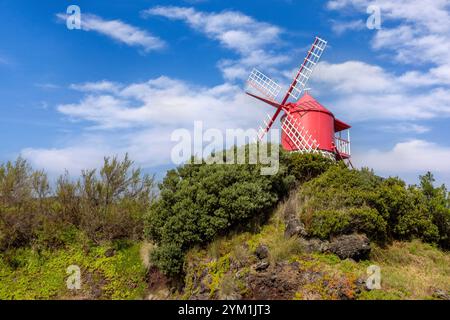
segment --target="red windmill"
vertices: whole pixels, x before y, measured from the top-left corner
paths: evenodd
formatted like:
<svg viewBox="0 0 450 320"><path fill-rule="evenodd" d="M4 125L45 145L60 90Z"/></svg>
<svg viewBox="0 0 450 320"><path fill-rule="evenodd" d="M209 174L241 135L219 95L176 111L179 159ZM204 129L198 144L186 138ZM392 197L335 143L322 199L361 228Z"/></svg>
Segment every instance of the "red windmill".
<svg viewBox="0 0 450 320"><path fill-rule="evenodd" d="M268 132L280 113L284 112L281 118L282 135L281 139L283 148L289 151L295 151L305 153L320 153L328 157L338 160L348 160L350 164L350 144L349 125L335 118L331 112L306 92L306 85L327 44L325 40L316 37L295 77L281 102L277 102L276 99L281 90L280 85L254 68L248 80L249 86L256 89L266 97L261 97L249 92L247 94L264 102L276 108L276 112L272 117L268 116L268 121L264 121L265 127L260 129L258 136L260 140ZM342 134L346 129L347 137L343 139ZM287 102L291 98L295 101Z"/></svg>

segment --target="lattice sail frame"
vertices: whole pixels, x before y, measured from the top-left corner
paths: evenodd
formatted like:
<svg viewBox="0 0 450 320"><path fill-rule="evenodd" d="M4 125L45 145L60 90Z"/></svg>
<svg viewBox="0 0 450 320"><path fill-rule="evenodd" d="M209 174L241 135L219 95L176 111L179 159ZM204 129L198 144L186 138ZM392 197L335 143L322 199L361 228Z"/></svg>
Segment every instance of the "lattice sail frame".
<svg viewBox="0 0 450 320"><path fill-rule="evenodd" d="M297 100L306 89L306 85L308 81L312 74L315 67L319 61L327 45L327 41L324 40L318 37L316 37L314 42L311 48L308 52L289 90L288 89L288 94L293 98Z"/></svg>
<svg viewBox="0 0 450 320"><path fill-rule="evenodd" d="M269 99L275 101L281 90L281 86L279 85L273 80L255 68L254 68L251 73L246 83L257 90Z"/></svg>
<svg viewBox="0 0 450 320"><path fill-rule="evenodd" d="M281 103L273 106L277 106L277 110L273 117L268 116L268 121L264 121L265 128L260 127L258 133L258 140L262 140L264 136L270 129L278 115L282 110L286 112L285 122L282 126L282 130L289 136L300 152L323 152L318 149L318 144L300 123L290 115L288 110L284 107L290 96L297 100L305 90L309 90L306 86L308 81L312 74L315 67L319 61L328 42L316 36L314 41L304 60L292 82ZM247 84L262 93L270 101L274 103L282 88L274 81L265 75L257 69L253 69L248 79ZM255 96L253 97L263 100Z"/></svg>
<svg viewBox="0 0 450 320"><path fill-rule="evenodd" d="M262 141L262 139L266 133L265 127L267 127L271 119L271 117L268 113L267 115L266 114L267 118L263 121L264 127L260 126L258 130L258 136L257 134L258 141Z"/></svg>
<svg viewBox="0 0 450 320"><path fill-rule="evenodd" d="M314 153L318 152L319 145L317 142L304 126L299 123L297 118L293 117L291 114L287 113L285 117L281 127L283 131L289 138L292 141L299 152L310 153Z"/></svg>

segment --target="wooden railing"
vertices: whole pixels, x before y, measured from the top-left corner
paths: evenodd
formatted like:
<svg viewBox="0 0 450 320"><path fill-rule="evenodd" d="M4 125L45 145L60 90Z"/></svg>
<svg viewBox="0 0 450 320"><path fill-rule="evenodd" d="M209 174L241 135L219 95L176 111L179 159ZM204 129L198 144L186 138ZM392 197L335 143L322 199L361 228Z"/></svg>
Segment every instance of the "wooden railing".
<svg viewBox="0 0 450 320"><path fill-rule="evenodd" d="M347 155L351 155L350 144L351 143L347 140L337 137L335 137L335 144L337 149L339 153Z"/></svg>

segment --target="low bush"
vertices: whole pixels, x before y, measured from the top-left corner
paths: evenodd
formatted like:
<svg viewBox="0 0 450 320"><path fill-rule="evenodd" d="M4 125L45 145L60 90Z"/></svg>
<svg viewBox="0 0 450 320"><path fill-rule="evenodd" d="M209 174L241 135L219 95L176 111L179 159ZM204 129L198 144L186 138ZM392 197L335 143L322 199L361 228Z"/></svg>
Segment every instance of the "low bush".
<svg viewBox="0 0 450 320"><path fill-rule="evenodd" d="M300 217L307 227L310 236L326 239L339 234L357 232L366 233L371 239L382 243L391 239L409 240L417 238L427 242L438 243L443 247L447 247L449 243L450 210L448 194L444 186L437 188L433 186L434 178L430 173L420 177L421 182L419 186L408 186L398 178L392 178L383 179L375 175L372 171L367 169L357 170L351 170L343 166L332 166L320 176L304 184L299 193L300 209Z"/></svg>
<svg viewBox="0 0 450 320"><path fill-rule="evenodd" d="M312 179L320 175L326 171L332 166L336 165L336 162L319 154L305 153L294 152L286 155L286 161L289 173L295 176L296 180L300 183L303 183Z"/></svg>
<svg viewBox="0 0 450 320"><path fill-rule="evenodd" d="M14 162L8 162L0 166L0 251L32 245L39 246L43 248L56 248L73 241L76 230L86 233L89 238L96 243L121 239L140 239L143 235L143 216L154 199L154 178L141 173L140 169L132 169L133 163L126 155L122 161L117 158L105 158L104 163L98 174L96 170L83 171L80 179L72 180L67 173L57 179L55 191L51 188L46 174L42 171L35 171L24 159L19 158Z"/></svg>
<svg viewBox="0 0 450 320"><path fill-rule="evenodd" d="M367 207L360 208L353 208L337 210L319 210L314 212L311 221L310 225L308 225L308 234L312 237L316 237L326 239L343 234L348 234L357 232L366 234L371 238L380 241L385 240L387 223L375 209Z"/></svg>

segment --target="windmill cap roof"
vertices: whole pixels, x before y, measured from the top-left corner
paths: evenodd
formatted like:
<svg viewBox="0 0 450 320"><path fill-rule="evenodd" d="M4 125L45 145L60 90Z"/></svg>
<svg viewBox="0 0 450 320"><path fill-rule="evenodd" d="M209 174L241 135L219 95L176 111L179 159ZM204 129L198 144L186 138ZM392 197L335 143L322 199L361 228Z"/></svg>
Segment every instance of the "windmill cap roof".
<svg viewBox="0 0 450 320"><path fill-rule="evenodd" d="M316 100L316 99L306 92L297 102L293 103L294 106L303 109L307 109L311 110L311 109L319 111L328 113L332 115L333 115L331 111L330 111Z"/></svg>
<svg viewBox="0 0 450 320"><path fill-rule="evenodd" d="M323 112L328 114L332 116L335 120L334 119L335 125L335 131L338 132L350 128L351 126L344 122L334 117L333 113L321 104L313 97L307 92L296 102L289 105L292 107L297 108L301 110L306 110Z"/></svg>

